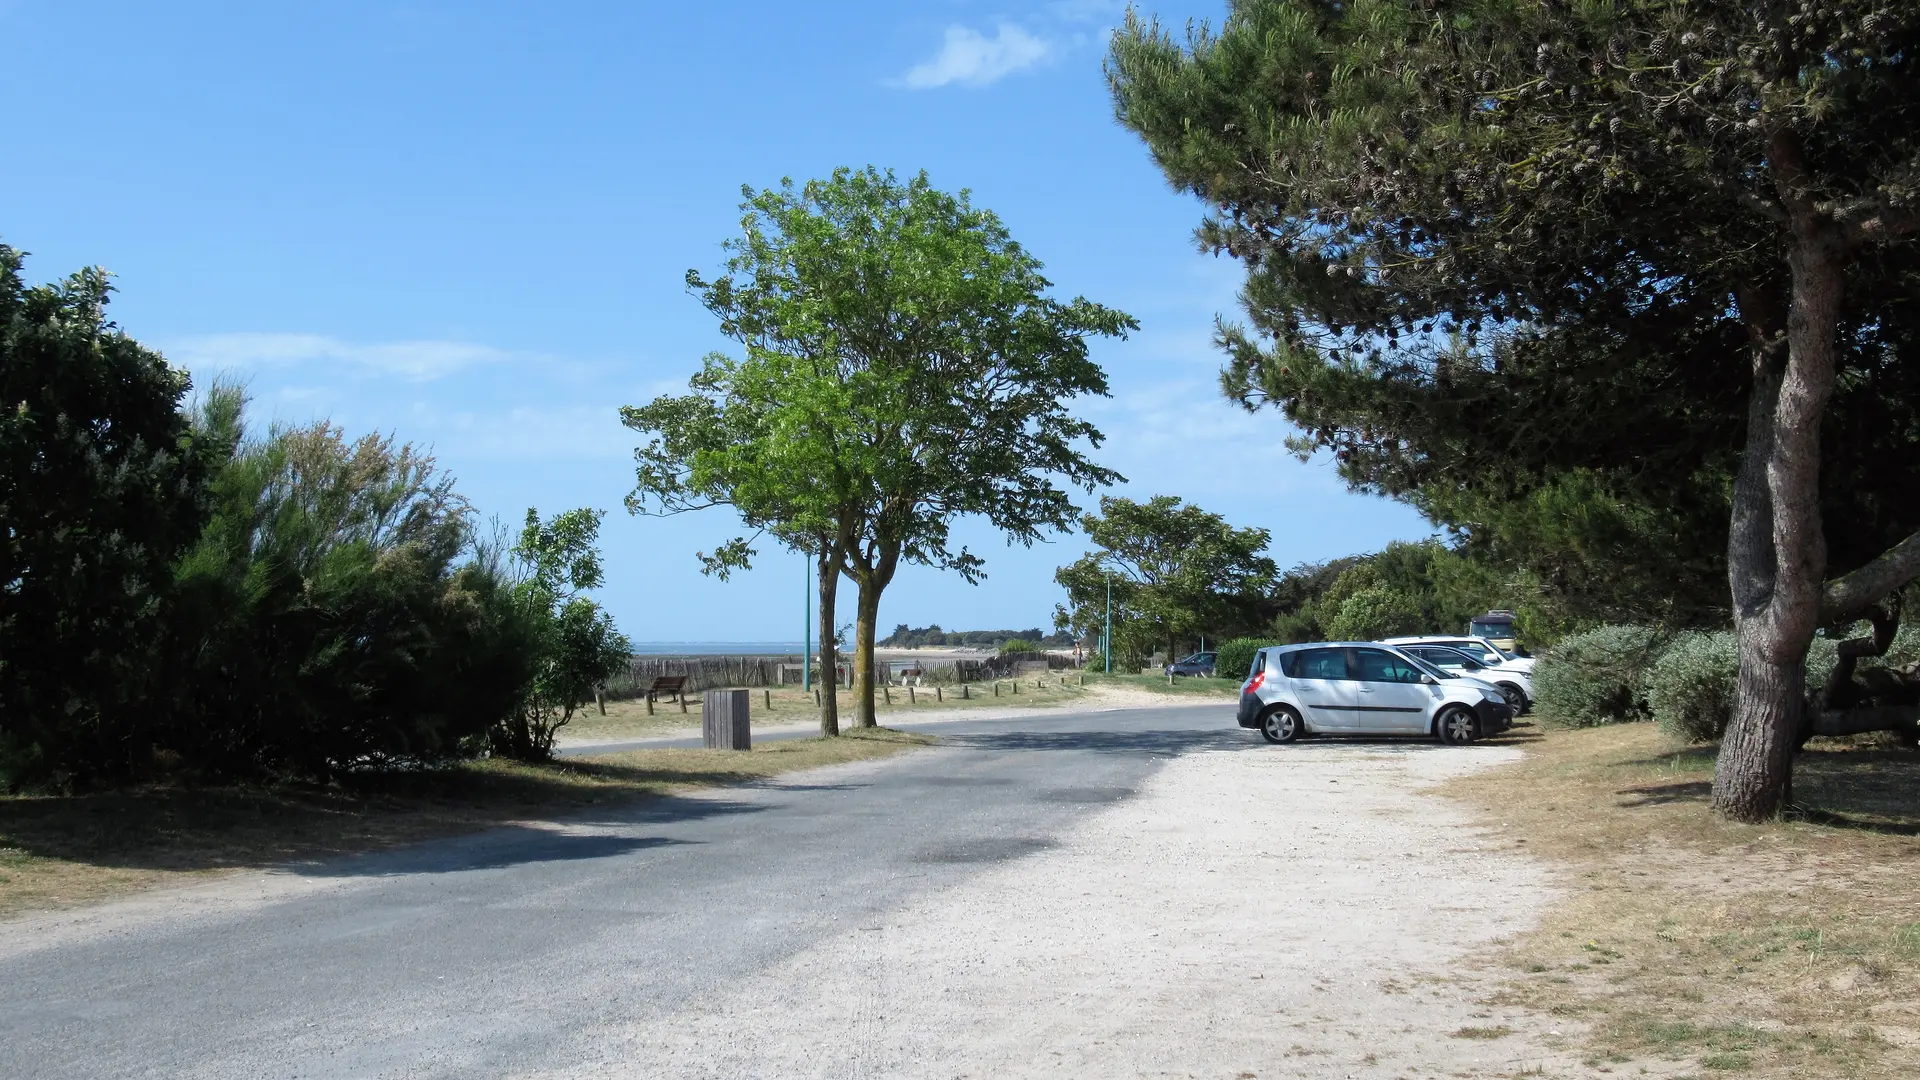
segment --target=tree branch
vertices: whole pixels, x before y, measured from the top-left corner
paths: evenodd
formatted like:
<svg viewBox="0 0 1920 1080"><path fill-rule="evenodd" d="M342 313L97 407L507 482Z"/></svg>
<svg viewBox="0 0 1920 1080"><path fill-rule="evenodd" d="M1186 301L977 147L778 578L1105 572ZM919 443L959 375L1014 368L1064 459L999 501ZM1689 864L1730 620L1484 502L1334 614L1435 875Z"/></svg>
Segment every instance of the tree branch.
<svg viewBox="0 0 1920 1080"><path fill-rule="evenodd" d="M1824 585L1820 617L1823 625L1858 619L1880 601L1920 577L1920 532L1916 532L1865 565Z"/></svg>

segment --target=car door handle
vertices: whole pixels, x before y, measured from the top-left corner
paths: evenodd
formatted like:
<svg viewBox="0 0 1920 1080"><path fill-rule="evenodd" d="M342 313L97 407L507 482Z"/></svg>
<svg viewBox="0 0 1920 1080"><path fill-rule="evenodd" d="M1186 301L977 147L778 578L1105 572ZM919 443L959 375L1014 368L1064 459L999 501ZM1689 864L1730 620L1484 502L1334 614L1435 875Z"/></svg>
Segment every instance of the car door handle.
<svg viewBox="0 0 1920 1080"><path fill-rule="evenodd" d="M1373 688L1364 686L1360 688L1359 692L1364 693L1370 693L1375 692Z"/></svg>

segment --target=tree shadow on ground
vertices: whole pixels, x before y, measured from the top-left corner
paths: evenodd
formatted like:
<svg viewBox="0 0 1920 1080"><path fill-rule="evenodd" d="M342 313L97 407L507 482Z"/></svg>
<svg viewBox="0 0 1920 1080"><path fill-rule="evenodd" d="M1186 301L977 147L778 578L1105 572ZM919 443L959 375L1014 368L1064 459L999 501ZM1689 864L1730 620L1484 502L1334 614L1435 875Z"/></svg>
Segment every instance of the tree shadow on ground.
<svg viewBox="0 0 1920 1080"><path fill-rule="evenodd" d="M524 825L526 821L561 818L578 827L642 827L767 809L767 804L715 796L693 797L673 793L688 785L754 786L769 780L766 773L710 761L687 767L572 761L536 765L484 762L439 769L358 775L335 784L165 785L78 795L0 797L0 857L36 857L122 870L161 871L286 868L303 873L361 873L473 869L516 862L591 858L623 853L656 843L639 837L575 835ZM450 846L444 858L425 853L394 858L392 871L349 859L336 871L329 863L411 843L485 829Z"/></svg>
<svg viewBox="0 0 1920 1080"><path fill-rule="evenodd" d="M1867 739L1818 741L1794 758L1793 805L1786 816L1809 824L1897 835L1920 835L1920 755L1903 748L1887 748ZM1717 747L1695 746L1620 761L1617 769L1660 773L1660 782L1631 784L1613 792L1629 808L1686 803L1707 804L1711 798L1712 774L1717 758Z"/></svg>
<svg viewBox="0 0 1920 1080"><path fill-rule="evenodd" d="M1127 731L1123 730L1042 732L1014 730L977 733L944 734L940 741L943 746L996 751L1073 751L1103 753L1173 755L1201 750L1238 749L1248 746L1247 736L1254 733L1237 730L1174 729L1168 730Z"/></svg>
<svg viewBox="0 0 1920 1080"><path fill-rule="evenodd" d="M501 869L522 865L612 858L639 851L686 844L691 842L656 836L638 836L597 833L572 833L512 824L492 828L480 833L435 844L422 844L362 855L291 864L285 868L306 877L391 877Z"/></svg>

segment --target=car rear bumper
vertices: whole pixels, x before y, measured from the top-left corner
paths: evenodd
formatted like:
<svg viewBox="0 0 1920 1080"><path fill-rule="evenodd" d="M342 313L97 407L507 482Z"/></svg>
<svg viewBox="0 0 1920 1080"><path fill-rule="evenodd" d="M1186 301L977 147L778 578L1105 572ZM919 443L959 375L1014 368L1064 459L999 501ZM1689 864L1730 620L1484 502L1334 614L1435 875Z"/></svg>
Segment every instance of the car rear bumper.
<svg viewBox="0 0 1920 1080"><path fill-rule="evenodd" d="M1243 693L1240 697L1237 716L1238 725L1244 728L1254 728L1259 726L1259 717L1262 703L1256 694Z"/></svg>
<svg viewBox="0 0 1920 1080"><path fill-rule="evenodd" d="M1504 702L1497 703L1484 701L1475 707L1479 731L1483 737L1501 733L1512 728L1514 715L1512 708Z"/></svg>

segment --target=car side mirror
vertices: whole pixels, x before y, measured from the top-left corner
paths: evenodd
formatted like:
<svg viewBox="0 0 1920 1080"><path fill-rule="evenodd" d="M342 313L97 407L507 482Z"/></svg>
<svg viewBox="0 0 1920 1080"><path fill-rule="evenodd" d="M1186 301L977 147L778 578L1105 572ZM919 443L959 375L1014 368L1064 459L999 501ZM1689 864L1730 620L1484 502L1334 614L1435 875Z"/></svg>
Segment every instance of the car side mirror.
<svg viewBox="0 0 1920 1080"><path fill-rule="evenodd" d="M1438 681L1433 676L1423 673L1420 677L1420 682L1425 685L1433 686L1438 685Z"/></svg>

